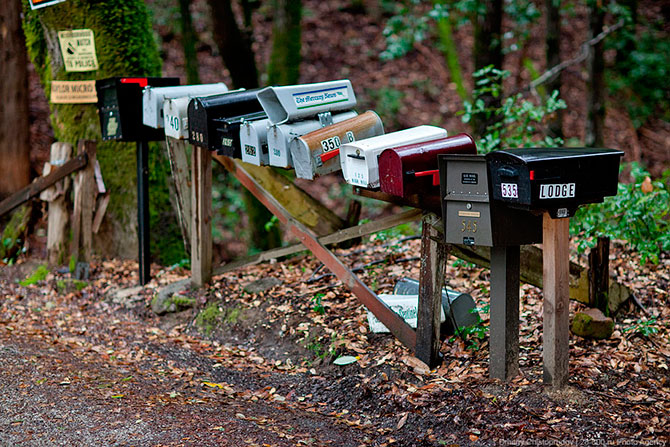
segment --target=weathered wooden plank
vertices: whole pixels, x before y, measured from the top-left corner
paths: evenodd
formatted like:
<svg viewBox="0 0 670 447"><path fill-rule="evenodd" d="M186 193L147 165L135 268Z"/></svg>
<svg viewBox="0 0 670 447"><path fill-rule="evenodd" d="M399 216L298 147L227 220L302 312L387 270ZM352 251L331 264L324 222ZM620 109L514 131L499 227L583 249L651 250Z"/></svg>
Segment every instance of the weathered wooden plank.
<svg viewBox="0 0 670 447"><path fill-rule="evenodd" d="M184 242L186 253L190 255L191 245L191 217L192 213L191 202L190 171L189 167L187 150L189 146L187 141L167 137L166 140L167 153L172 175L171 177L176 195L176 204L179 224Z"/></svg>
<svg viewBox="0 0 670 447"><path fill-rule="evenodd" d="M66 198L69 191L69 182L65 176L59 191L54 190L52 194L49 194L48 201L47 246L47 257L49 265L53 266L62 264L65 260L67 248L66 240L69 217L69 211L66 205ZM65 165L72 155L72 145L64 142L56 142L52 144L50 154L50 162L52 167ZM49 192L49 189L45 189L43 193ZM56 184L51 187L56 187Z"/></svg>
<svg viewBox="0 0 670 447"><path fill-rule="evenodd" d="M211 227L212 213L212 197L211 193L212 187L212 158L209 150L199 147L193 147L192 153L191 192L191 214L192 218L191 227L191 273L192 283L198 288L210 282L212 275L212 231Z"/></svg>
<svg viewBox="0 0 670 447"><path fill-rule="evenodd" d="M80 171L77 175L82 177L81 186L82 184L82 193L81 234L82 238L81 245L81 261L88 262L92 261L92 231L95 202L98 190L95 178L96 142L89 140L84 140L79 142L78 152L87 154L89 162L85 168Z"/></svg>
<svg viewBox="0 0 670 447"><path fill-rule="evenodd" d="M597 241L597 245L593 247L589 255L589 270L588 274L589 280L589 305L599 309L606 314L608 313L609 267L609 255L610 239L607 237L598 237Z"/></svg>
<svg viewBox="0 0 670 447"><path fill-rule="evenodd" d="M403 224L404 223L416 220L421 215L421 211L417 209L412 209L399 214L386 217L368 223L347 228L318 238L319 242L324 245L328 245L335 244L354 239ZM273 259L277 259L307 250L303 244L299 243L284 247L273 249L251 256L237 260L216 268L213 273L214 276L226 273L246 266L253 265Z"/></svg>
<svg viewBox="0 0 670 447"><path fill-rule="evenodd" d="M87 165L87 158L85 154L81 154L67 162L61 167L53 171L48 175L44 177L38 177L29 185L0 202L0 217L18 206L36 196L42 191L73 172Z"/></svg>
<svg viewBox="0 0 670 447"><path fill-rule="evenodd" d="M290 215L320 236L331 233L345 227L345 222L331 210L312 197L293 183L287 178L278 173L272 168L268 166L256 166L223 156L212 154L213 159L225 167L229 172L234 173L238 167L242 167L262 188L275 198Z"/></svg>
<svg viewBox="0 0 670 447"><path fill-rule="evenodd" d="M440 335L442 299L442 290L444 286L448 253L448 246L431 223L435 216L431 213L425 213L423 218L422 233L419 294L416 339L415 356L432 368L436 367L441 361L440 352Z"/></svg>
<svg viewBox="0 0 670 447"><path fill-rule="evenodd" d="M569 366L569 218L553 219L545 212L543 218L543 247L544 251L543 274L544 278L543 295L543 377L544 383L559 389L567 385Z"/></svg>
<svg viewBox="0 0 670 447"><path fill-rule="evenodd" d="M535 246L521 246L520 277L521 281L541 288L543 287L542 270L542 249ZM588 269L571 261L569 267L569 288L570 298L585 304L589 304ZM459 258L483 267L490 267L490 249L486 247L468 247L460 245L453 245L450 253ZM617 282L615 278L610 277L608 299L609 311L613 313L632 295L628 287Z"/></svg>

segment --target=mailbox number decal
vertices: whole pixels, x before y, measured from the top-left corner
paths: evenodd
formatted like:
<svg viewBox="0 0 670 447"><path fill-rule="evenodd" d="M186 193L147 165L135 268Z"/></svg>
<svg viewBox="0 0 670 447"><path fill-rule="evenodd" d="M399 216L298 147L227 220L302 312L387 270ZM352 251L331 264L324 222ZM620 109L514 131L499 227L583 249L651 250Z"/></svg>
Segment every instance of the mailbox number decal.
<svg viewBox="0 0 670 447"><path fill-rule="evenodd" d="M176 116L168 116L168 121L169 125L173 130L178 132L180 128L180 121L178 117Z"/></svg>
<svg viewBox="0 0 670 447"><path fill-rule="evenodd" d="M340 148L341 144L341 140L339 136L335 136L330 138L322 140L320 143L322 147L324 153ZM354 134L350 131L346 131L345 136L346 140L350 143L355 141Z"/></svg>
<svg viewBox="0 0 670 447"><path fill-rule="evenodd" d="M568 183L566 184L546 184L540 185L540 191L539 198L542 199L575 198L575 183Z"/></svg>
<svg viewBox="0 0 670 447"><path fill-rule="evenodd" d="M477 221L471 220L462 220L462 227L461 231L463 232L476 233L477 231Z"/></svg>
<svg viewBox="0 0 670 447"><path fill-rule="evenodd" d="M501 183L501 193L503 198L518 198L518 186L517 184L509 183Z"/></svg>
<svg viewBox="0 0 670 447"><path fill-rule="evenodd" d="M341 145L341 141L338 135L333 137L329 138L321 141L321 145L323 150L323 152L328 152L335 149L339 149Z"/></svg>
<svg viewBox="0 0 670 447"><path fill-rule="evenodd" d="M247 155L255 157L256 155L256 148L253 146L249 145L245 145L245 152Z"/></svg>

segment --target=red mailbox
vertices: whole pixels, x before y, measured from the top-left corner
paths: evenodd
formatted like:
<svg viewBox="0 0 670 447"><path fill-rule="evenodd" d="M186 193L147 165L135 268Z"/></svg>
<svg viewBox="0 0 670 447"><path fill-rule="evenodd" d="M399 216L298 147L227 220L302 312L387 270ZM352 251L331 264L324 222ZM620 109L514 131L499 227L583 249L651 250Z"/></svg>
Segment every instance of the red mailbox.
<svg viewBox="0 0 670 447"><path fill-rule="evenodd" d="M464 133L435 140L387 149L382 152L379 158L380 189L384 192L396 196L406 198L416 194L439 194L439 185L438 154L476 154L476 146L472 137Z"/></svg>

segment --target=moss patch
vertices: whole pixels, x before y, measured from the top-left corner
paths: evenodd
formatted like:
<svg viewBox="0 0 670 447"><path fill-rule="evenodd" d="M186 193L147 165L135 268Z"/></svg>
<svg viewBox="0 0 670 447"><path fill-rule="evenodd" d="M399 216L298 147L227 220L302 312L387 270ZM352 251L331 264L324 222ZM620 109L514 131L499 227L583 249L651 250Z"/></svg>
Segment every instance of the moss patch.
<svg viewBox="0 0 670 447"><path fill-rule="evenodd" d="M44 280L47 276L49 272L48 268L44 265L40 265L32 275L21 281L18 283L22 286L27 286L35 284L40 281Z"/></svg>

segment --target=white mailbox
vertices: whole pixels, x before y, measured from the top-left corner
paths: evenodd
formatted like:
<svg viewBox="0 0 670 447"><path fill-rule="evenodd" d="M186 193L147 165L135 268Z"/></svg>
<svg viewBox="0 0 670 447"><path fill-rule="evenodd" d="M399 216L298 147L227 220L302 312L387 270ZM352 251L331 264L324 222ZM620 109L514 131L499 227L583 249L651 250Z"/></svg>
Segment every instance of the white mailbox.
<svg viewBox="0 0 670 447"><path fill-rule="evenodd" d="M349 143L384 134L382 121L374 111L367 111L359 116L319 129L295 139L291 142L290 149L297 177L311 180L316 176L330 173L341 169L340 157L339 152L342 144Z"/></svg>
<svg viewBox="0 0 670 447"><path fill-rule="evenodd" d="M163 128L164 120L163 106L166 98L176 98L186 96L195 97L227 92L229 88L223 83L217 83L213 84L208 84L190 85L166 87L148 87L144 89L142 98L143 104L143 124L153 128Z"/></svg>
<svg viewBox="0 0 670 447"><path fill-rule="evenodd" d="M269 165L285 168L290 168L294 166L290 149L291 142L296 138L324 127L324 123L321 120L313 119L277 125L270 125L268 132ZM357 116L356 111L348 111L330 115L333 123L338 123Z"/></svg>
<svg viewBox="0 0 670 447"><path fill-rule="evenodd" d="M447 130L434 126L423 125L342 145L340 149L340 160L344 178L347 183L366 188L378 188L380 184L378 162L378 157L381 152L388 148L423 142L445 137L447 136Z"/></svg>
<svg viewBox="0 0 670 447"><path fill-rule="evenodd" d="M268 119L262 119L251 121L245 120L240 127L240 141L242 161L259 166L268 164L268 148L267 141Z"/></svg>
<svg viewBox="0 0 670 447"><path fill-rule="evenodd" d="M292 121L313 117L323 112L332 112L353 109L356 105L356 99L350 80L339 80L318 83L270 87L260 90L256 95L272 124L281 124Z"/></svg>

